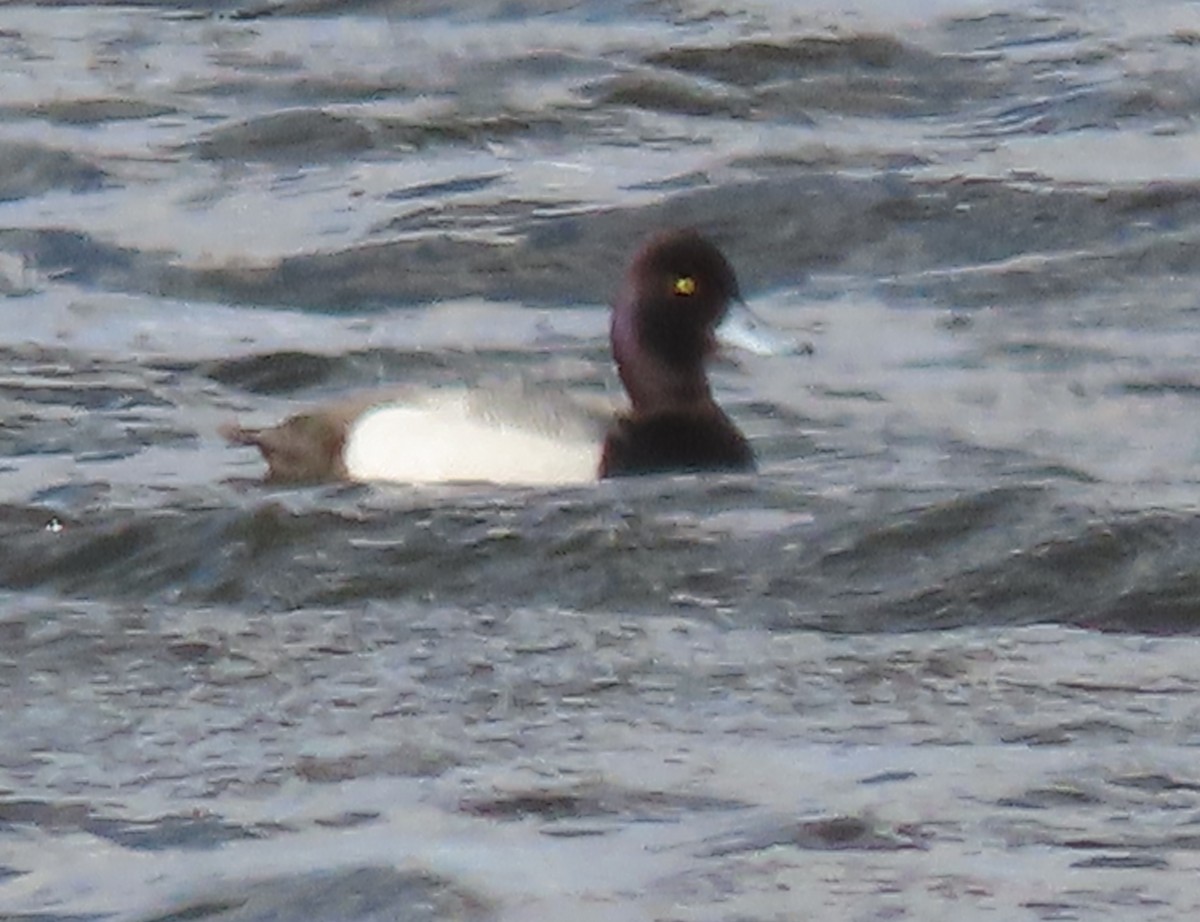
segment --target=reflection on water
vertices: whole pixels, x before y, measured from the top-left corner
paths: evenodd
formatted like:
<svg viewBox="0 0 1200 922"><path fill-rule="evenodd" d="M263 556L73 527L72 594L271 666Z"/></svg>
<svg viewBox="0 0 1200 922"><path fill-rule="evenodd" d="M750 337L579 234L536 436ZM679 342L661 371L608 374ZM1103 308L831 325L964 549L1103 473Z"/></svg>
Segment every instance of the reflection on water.
<svg viewBox="0 0 1200 922"><path fill-rule="evenodd" d="M150 919L722 919L923 917L1185 918L1194 913L1197 569L1196 275L1200 216L1195 134L1200 13L1191 4L851 3L361 3L285 0L275 3L14 4L0 10L0 673L9 700L0 727L0 915ZM698 225L729 252L761 329L719 358L713 384L763 460L759 476L658 478L552 490L486 486L266 489L257 456L224 446L216 429L234 417L256 425L371 387L510 386L620 397L607 349L606 303L636 240L652 228Z"/></svg>

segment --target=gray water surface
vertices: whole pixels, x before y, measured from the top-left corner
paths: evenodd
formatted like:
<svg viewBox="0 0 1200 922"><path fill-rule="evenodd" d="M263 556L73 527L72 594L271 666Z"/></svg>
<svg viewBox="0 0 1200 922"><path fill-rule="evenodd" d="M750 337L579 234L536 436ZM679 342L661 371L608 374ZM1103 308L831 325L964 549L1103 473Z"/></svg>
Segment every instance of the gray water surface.
<svg viewBox="0 0 1200 922"><path fill-rule="evenodd" d="M0 918L28 920L576 920L1191 919L1200 907L1200 629L1200 374L1200 136L1200 8L1189 3L816 2L279 2L8 4L0 8L0 810ZM727 250L755 313L778 334L813 348L763 356L729 349L714 369L714 388L760 454L758 476L667 477L557 489L335 485L268 489L259 457L220 442L221 422L263 423L376 386L526 385L616 398L605 309L635 242L651 229L699 226Z"/></svg>

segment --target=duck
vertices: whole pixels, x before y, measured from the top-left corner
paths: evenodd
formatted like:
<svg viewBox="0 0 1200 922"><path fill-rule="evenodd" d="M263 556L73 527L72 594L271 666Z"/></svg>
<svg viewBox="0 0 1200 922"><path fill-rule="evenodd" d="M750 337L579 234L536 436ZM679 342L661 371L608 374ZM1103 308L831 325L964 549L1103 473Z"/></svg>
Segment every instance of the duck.
<svg viewBox="0 0 1200 922"><path fill-rule="evenodd" d="M568 398L535 396L525 390L434 393L415 398L385 392L359 396L338 404L298 414L266 429L227 424L219 432L231 445L256 447L268 465L267 483L292 484L337 481L429 483L459 481L535 484L570 483L655 474L755 471L757 461L747 438L713 398L706 365L717 350L717 329L735 302L743 303L734 269L719 248L696 229L672 229L649 236L634 253L610 312L611 353L630 405L616 414L572 405Z"/></svg>

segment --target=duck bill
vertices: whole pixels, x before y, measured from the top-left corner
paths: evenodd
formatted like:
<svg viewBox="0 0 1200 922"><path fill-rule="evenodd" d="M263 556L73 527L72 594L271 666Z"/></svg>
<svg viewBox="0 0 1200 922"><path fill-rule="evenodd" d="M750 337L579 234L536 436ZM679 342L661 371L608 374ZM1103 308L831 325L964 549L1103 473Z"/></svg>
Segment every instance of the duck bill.
<svg viewBox="0 0 1200 922"><path fill-rule="evenodd" d="M807 351L801 342L773 328L754 314L746 303L739 299L732 306L715 331L716 342L721 348L735 349L755 355L766 356L784 355Z"/></svg>

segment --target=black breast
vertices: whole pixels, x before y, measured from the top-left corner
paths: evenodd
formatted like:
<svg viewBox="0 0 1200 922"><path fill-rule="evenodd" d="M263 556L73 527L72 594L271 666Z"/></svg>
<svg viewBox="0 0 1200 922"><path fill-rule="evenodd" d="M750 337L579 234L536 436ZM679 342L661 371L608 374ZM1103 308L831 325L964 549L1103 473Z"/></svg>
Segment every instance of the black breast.
<svg viewBox="0 0 1200 922"><path fill-rule="evenodd" d="M753 471L756 467L754 455L746 439L722 411L714 405L702 410L673 411L619 418L610 427L605 440L599 475L603 478L671 472L728 471Z"/></svg>

